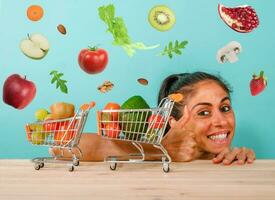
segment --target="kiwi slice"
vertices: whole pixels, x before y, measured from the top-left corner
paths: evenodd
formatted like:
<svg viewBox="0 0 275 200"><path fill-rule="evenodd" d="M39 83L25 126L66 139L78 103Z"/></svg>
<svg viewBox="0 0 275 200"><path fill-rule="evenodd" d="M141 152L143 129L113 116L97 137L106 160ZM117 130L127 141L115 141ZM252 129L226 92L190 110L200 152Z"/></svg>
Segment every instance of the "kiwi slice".
<svg viewBox="0 0 275 200"><path fill-rule="evenodd" d="M157 5L150 10L148 17L149 23L156 29L160 31L166 31L172 28L175 23L176 20L174 12L171 9L164 5Z"/></svg>

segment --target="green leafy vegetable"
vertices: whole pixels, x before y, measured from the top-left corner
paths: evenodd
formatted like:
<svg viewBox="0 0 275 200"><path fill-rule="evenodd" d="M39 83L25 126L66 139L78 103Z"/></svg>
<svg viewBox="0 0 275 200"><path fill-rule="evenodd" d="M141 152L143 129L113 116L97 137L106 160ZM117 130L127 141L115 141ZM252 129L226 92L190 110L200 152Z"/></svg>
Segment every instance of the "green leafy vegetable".
<svg viewBox="0 0 275 200"><path fill-rule="evenodd" d="M128 34L128 31L122 17L115 17L115 8L113 4L108 4L110 5L98 7L98 10L100 19L106 23L108 27L107 31L111 33L113 36L114 42L113 40L113 45L121 46L126 52L130 57L134 55L136 49L146 50L155 48L159 47L159 45L147 46L141 42L139 42L133 43L131 39Z"/></svg>
<svg viewBox="0 0 275 200"><path fill-rule="evenodd" d="M174 45L174 47L172 42L169 42L169 44L165 46L164 50L163 51L160 55L168 55L170 59L173 57L173 53L178 54L176 55L181 55L182 53L181 49L184 49L185 47L188 43L188 41L186 41L186 40L179 43L179 42L180 41L176 40Z"/></svg>
<svg viewBox="0 0 275 200"><path fill-rule="evenodd" d="M54 70L50 72L50 75L54 76L53 77L51 81L51 84L54 84L56 81L56 89L60 88L61 92L68 94L66 93L68 93L68 89L66 85L67 81L66 80L62 80L61 77L65 74L61 73L57 73L59 72Z"/></svg>

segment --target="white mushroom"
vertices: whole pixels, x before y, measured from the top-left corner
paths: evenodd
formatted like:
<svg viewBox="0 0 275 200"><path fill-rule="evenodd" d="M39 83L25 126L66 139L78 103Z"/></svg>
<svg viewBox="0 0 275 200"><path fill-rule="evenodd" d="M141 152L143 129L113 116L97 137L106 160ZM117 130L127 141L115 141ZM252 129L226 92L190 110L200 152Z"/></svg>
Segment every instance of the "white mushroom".
<svg viewBox="0 0 275 200"><path fill-rule="evenodd" d="M216 57L218 62L220 63L224 63L228 61L231 63L238 61L237 53L238 55L241 51L242 53L242 48L240 43L235 41L232 41L225 46L217 51L217 53Z"/></svg>

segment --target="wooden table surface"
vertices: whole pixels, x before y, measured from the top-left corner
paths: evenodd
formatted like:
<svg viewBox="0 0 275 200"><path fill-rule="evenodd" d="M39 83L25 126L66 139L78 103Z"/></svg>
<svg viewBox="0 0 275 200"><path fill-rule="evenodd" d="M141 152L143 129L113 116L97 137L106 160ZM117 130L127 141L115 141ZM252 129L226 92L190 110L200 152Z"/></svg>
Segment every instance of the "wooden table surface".
<svg viewBox="0 0 275 200"><path fill-rule="evenodd" d="M7 200L14 199L18 200L27 199L47 200L54 199L73 199L77 200L81 199L117 199L121 200L148 199L163 200L172 199L231 199L255 199L259 200L268 199L275 199L275 160L256 160L254 164L241 166L235 165L231 166L215 165L208 161L195 161L187 163L171 163L169 173L163 173L161 164L118 164L116 171L111 171L108 164L99 162L97 163L81 162L74 172L69 172L66 165L60 164L46 164L44 168L38 171L34 169L33 164L28 160L0 160L0 200Z"/></svg>

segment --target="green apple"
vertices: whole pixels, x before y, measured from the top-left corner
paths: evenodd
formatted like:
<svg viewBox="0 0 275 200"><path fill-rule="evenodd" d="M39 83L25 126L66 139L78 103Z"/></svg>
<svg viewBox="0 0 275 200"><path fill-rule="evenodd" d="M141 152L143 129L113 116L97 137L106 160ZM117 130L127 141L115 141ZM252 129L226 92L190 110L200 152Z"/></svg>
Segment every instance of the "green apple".
<svg viewBox="0 0 275 200"><path fill-rule="evenodd" d="M49 113L48 112L46 109L39 109L35 112L35 116L38 121L42 121L45 120L45 119Z"/></svg>
<svg viewBox="0 0 275 200"><path fill-rule="evenodd" d="M30 35L28 33L28 38L25 39L21 41L20 46L21 51L27 56L33 59L42 59L46 55L49 50L50 46L50 44L47 38L41 34L38 33Z"/></svg>

